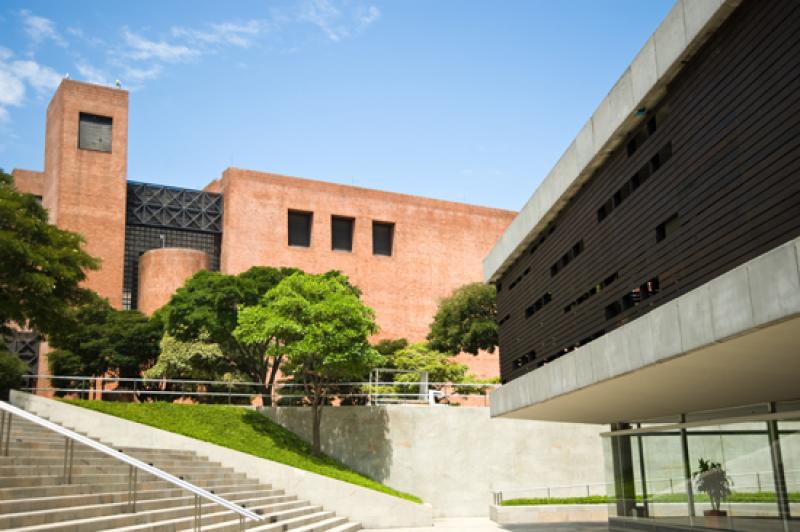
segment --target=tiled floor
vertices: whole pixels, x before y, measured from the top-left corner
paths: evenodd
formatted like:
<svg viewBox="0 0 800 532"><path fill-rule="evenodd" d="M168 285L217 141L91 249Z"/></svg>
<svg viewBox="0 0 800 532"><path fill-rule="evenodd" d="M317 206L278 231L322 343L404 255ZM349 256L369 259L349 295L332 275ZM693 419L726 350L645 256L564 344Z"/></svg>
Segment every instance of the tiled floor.
<svg viewBox="0 0 800 532"><path fill-rule="evenodd" d="M599 532L608 530L608 525L604 523L549 523L525 525L499 525L486 518L463 518L459 519L446 519L436 520L433 527L414 528L383 529L379 532L510 532ZM366 530L363 532L377 532L379 531Z"/></svg>

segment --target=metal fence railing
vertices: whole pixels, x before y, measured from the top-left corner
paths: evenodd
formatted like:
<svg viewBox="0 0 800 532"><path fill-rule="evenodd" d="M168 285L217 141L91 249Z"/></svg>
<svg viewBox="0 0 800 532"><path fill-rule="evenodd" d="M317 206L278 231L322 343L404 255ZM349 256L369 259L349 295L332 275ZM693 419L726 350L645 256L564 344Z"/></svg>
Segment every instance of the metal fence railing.
<svg viewBox="0 0 800 532"><path fill-rule="evenodd" d="M165 400L190 399L199 401L235 404L250 404L263 401L267 393L264 383L243 381L217 381L211 380L124 378L109 376L95 377L48 375L26 375L23 390L31 393L74 397L84 399L101 399L105 396L132 396L137 400ZM380 382L373 380L366 382L347 382L331 384L333 405L350 404L380 405L387 404L420 404L489 406L489 393L497 388L498 384L438 382L419 381L409 382L394 381ZM304 384L280 381L274 385L271 396L272 404L281 405L305 405Z"/></svg>
<svg viewBox="0 0 800 532"><path fill-rule="evenodd" d="M613 483L586 483L578 484L530 487L517 487L492 491L494 505L501 505L505 500L514 499L559 499L583 497L606 496L613 494ZM728 474L731 480L734 492L743 493L775 493L775 484L772 470L758 471ZM686 481L679 477L667 477L655 479L648 479L646 483L648 497L655 497L667 495L678 495L687 493ZM791 492L800 492L800 469L784 470L787 490ZM641 480L635 481L637 495L643 493Z"/></svg>

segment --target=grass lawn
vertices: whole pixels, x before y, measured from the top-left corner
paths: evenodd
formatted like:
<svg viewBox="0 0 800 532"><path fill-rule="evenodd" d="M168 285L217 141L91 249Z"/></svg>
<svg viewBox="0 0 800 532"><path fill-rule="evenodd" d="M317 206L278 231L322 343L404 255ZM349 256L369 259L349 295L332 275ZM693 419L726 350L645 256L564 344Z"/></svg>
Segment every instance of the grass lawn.
<svg viewBox="0 0 800 532"><path fill-rule="evenodd" d="M583 504L610 504L615 502L614 498L603 496L591 496L587 497L553 498L521 498L505 500L501 503L504 506L552 505ZM776 493L763 492L759 493L733 492L724 503L745 503L776 502ZM687 503L687 494L660 494L658 495L650 495L647 499L652 503ZM800 492L789 492L789 502L800 502ZM695 502L709 502L709 497L702 493L694 495ZM637 496L637 502L642 502L642 498Z"/></svg>
<svg viewBox="0 0 800 532"><path fill-rule="evenodd" d="M136 404L132 403L74 400L64 402L155 427L274 461L418 503L423 502L418 497L395 490L356 472L332 458L312 456L310 444L252 409L232 406L212 405L189 405L160 402Z"/></svg>

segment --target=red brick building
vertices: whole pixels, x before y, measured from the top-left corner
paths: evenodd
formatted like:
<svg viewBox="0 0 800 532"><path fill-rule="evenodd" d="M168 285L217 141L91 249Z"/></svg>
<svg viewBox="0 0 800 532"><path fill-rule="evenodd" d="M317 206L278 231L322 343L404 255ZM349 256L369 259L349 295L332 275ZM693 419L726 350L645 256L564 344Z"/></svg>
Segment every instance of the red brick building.
<svg viewBox="0 0 800 532"><path fill-rule="evenodd" d="M44 172L14 169L16 188L40 196L53 224L85 235L87 252L103 260L100 271L90 273L86 284L119 308L136 308L148 314L163 305L188 276L204 268L235 274L256 265L293 266L314 273L336 269L345 273L362 290L365 303L375 309L381 338L405 337L413 342L423 340L439 300L463 284L482 280L482 259L513 218L515 212L234 168L229 168L201 191L127 181L128 92L65 79L57 90L47 110ZM476 375L497 375L496 355L461 356ZM47 372L45 345L38 362L39 372Z"/></svg>

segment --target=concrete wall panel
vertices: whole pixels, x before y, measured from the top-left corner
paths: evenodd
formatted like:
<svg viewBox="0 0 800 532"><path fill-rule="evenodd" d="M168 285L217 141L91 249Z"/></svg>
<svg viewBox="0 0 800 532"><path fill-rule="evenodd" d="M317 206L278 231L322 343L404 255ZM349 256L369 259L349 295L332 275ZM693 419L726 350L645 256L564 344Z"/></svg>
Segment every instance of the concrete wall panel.
<svg viewBox="0 0 800 532"><path fill-rule="evenodd" d="M492 419L487 408L473 408L388 406L384 407L348 407L326 408L322 420L323 449L346 464L395 488L415 493L433 505L435 517L484 516L488 514L492 490L557 486L604 482L602 446L598 435L604 426ZM310 410L305 408L275 407L261 410L264 414L306 439L310 439Z"/></svg>

